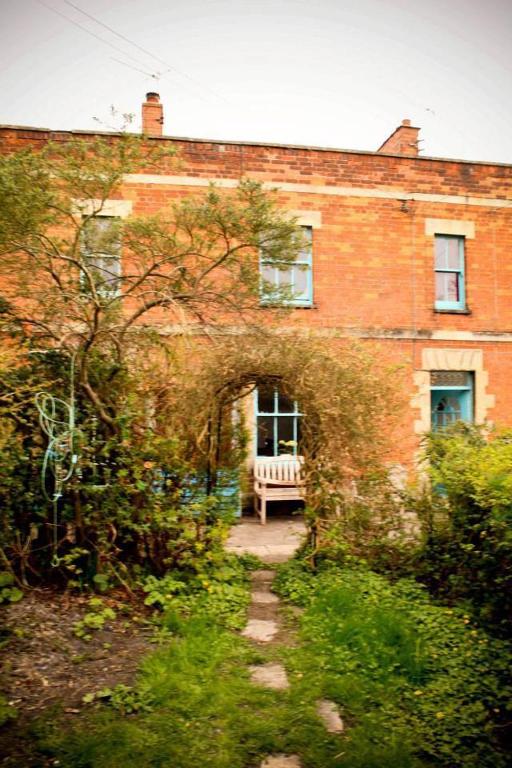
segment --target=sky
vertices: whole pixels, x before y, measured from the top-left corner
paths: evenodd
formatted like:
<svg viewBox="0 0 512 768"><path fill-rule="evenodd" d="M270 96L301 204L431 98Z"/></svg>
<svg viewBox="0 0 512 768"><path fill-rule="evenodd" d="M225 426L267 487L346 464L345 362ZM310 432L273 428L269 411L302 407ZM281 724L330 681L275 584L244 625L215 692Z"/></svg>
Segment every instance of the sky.
<svg viewBox="0 0 512 768"><path fill-rule="evenodd" d="M0 124L36 126L56 129L119 130L123 124L122 114L133 114L131 130L141 130L140 106L147 91L159 91L164 107L164 134L172 136L318 146L375 151L405 117L421 128L421 155L512 163L512 0L221 0L0 0Z"/></svg>

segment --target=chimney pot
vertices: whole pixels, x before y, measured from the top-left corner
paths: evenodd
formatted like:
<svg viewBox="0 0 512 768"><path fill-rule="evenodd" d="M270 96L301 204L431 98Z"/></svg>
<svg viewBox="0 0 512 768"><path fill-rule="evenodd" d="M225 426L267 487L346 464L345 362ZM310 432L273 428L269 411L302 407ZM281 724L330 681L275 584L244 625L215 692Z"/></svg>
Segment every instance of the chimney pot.
<svg viewBox="0 0 512 768"><path fill-rule="evenodd" d="M410 126L411 124L411 123L410 119L403 119L402 121L402 125L405 126Z"/></svg>
<svg viewBox="0 0 512 768"><path fill-rule="evenodd" d="M146 100L142 105L142 130L145 135L153 137L158 137L163 135L163 106L160 102L160 97L158 93L149 91L146 95Z"/></svg>

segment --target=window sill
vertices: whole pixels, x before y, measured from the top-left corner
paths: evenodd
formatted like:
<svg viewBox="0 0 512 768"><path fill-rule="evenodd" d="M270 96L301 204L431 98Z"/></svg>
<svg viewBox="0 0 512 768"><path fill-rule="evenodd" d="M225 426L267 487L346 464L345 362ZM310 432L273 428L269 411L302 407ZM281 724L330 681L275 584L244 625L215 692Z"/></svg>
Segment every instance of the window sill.
<svg viewBox="0 0 512 768"><path fill-rule="evenodd" d="M261 303L259 307L261 309L273 309L302 310L314 310L318 309L318 305L314 304L306 305L300 305L281 303L269 303Z"/></svg>
<svg viewBox="0 0 512 768"><path fill-rule="evenodd" d="M433 310L435 314L452 314L467 315L471 315L472 311L468 308L463 309L459 309L455 308L451 309L437 308L435 306Z"/></svg>

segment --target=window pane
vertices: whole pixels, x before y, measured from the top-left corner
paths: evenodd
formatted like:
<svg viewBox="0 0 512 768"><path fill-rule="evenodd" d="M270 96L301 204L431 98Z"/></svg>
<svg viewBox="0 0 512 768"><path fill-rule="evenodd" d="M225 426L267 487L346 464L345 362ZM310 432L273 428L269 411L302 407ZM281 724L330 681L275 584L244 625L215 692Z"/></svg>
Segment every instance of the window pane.
<svg viewBox="0 0 512 768"><path fill-rule="evenodd" d="M283 266L278 268L278 281L279 287L283 288L287 288L291 285L292 281L292 272L291 268L287 266Z"/></svg>
<svg viewBox="0 0 512 768"><path fill-rule="evenodd" d="M258 411L265 413L275 413L275 392L274 388L267 385L263 385L258 388Z"/></svg>
<svg viewBox="0 0 512 768"><path fill-rule="evenodd" d="M297 454L297 444L300 438L300 417L291 415L297 413L298 407L297 403L271 386L262 385L257 389L257 456L273 456L283 454Z"/></svg>
<svg viewBox="0 0 512 768"><path fill-rule="evenodd" d="M279 413L294 413L295 409L294 402L289 398L283 394L279 392L278 395L278 407Z"/></svg>
<svg viewBox="0 0 512 768"><path fill-rule="evenodd" d="M294 425L295 417L290 416L280 417L277 419L278 423L278 454L289 453L295 453L295 445L293 444L285 445L294 440Z"/></svg>
<svg viewBox="0 0 512 768"><path fill-rule="evenodd" d="M435 237L435 265L437 269L441 269L446 268L446 254L445 239L440 237Z"/></svg>
<svg viewBox="0 0 512 768"><path fill-rule="evenodd" d="M261 276L263 280L274 285L276 281L275 278L275 268L267 264L261 264Z"/></svg>
<svg viewBox="0 0 512 768"><path fill-rule="evenodd" d="M257 420L257 453L261 456L274 456L274 417L268 416L260 416Z"/></svg>
<svg viewBox="0 0 512 768"><path fill-rule="evenodd" d="M457 238L447 238L446 245L446 264L447 268L452 269L461 269L460 258L460 250L459 252L460 240Z"/></svg>
<svg viewBox="0 0 512 768"><path fill-rule="evenodd" d="M308 268L302 268L296 267L294 270L294 287L293 289L295 298L301 298L303 299L308 298Z"/></svg>
<svg viewBox="0 0 512 768"><path fill-rule="evenodd" d="M448 272L436 272L436 301L459 302L459 288L458 273Z"/></svg>
<svg viewBox="0 0 512 768"><path fill-rule="evenodd" d="M118 224L118 220L112 217L97 217L89 220L84 227L82 231L82 236L85 253L94 256L94 254L112 255L118 255L120 246Z"/></svg>
<svg viewBox="0 0 512 768"><path fill-rule="evenodd" d="M432 371L431 376L431 382L436 388L431 390L432 429L436 429L445 427L454 422L461 420L471 423L473 419L473 373L460 371ZM452 387L463 381L466 388L457 390ZM444 390L437 387L437 383L444 384L451 388Z"/></svg>
<svg viewBox="0 0 512 768"><path fill-rule="evenodd" d="M461 420L462 416L462 411L460 399L457 395L452 396L446 396L441 399L434 408L432 414L432 419L434 428L440 428L445 427L454 422Z"/></svg>
<svg viewBox="0 0 512 768"><path fill-rule="evenodd" d="M302 226L301 231L302 239L304 244L301 249L299 258L309 260L311 256L312 244L312 226Z"/></svg>
<svg viewBox="0 0 512 768"><path fill-rule="evenodd" d="M81 234L81 251L85 264L89 269L98 294L108 298L118 295L120 291L121 264L120 253L119 222L115 217L100 217L91 218L83 228ZM82 274L81 283L84 290L89 290L88 278Z"/></svg>
<svg viewBox="0 0 512 768"><path fill-rule="evenodd" d="M462 387L471 386L471 373L464 371L454 371L431 371L431 386L440 387Z"/></svg>
<svg viewBox="0 0 512 768"><path fill-rule="evenodd" d="M88 255L88 268L97 291L101 295L108 298L112 298L120 293L120 285L121 267L120 258L116 256L101 254Z"/></svg>
<svg viewBox="0 0 512 768"><path fill-rule="evenodd" d="M450 269L457 270L462 269L461 248L462 238L452 237L446 237L436 236L435 241L435 264L437 269Z"/></svg>

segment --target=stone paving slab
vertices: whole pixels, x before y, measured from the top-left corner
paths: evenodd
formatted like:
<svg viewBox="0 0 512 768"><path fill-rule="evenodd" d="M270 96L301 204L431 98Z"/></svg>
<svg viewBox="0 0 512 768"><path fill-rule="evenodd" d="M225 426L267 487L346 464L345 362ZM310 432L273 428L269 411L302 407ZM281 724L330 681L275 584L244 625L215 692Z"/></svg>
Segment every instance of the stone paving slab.
<svg viewBox="0 0 512 768"><path fill-rule="evenodd" d="M344 724L340 716L338 708L334 702L325 699L317 701L316 709L319 716L322 720L326 729L330 733L342 733L344 730Z"/></svg>
<svg viewBox="0 0 512 768"><path fill-rule="evenodd" d="M278 596L271 592L267 591L253 591L251 595L251 599L253 603L260 604L276 604L280 602Z"/></svg>
<svg viewBox="0 0 512 768"><path fill-rule="evenodd" d="M251 575L251 581L254 583L271 583L276 575L276 571L269 569L259 569L252 572Z"/></svg>
<svg viewBox="0 0 512 768"><path fill-rule="evenodd" d="M253 518L244 518L232 527L230 534L225 546L226 550L238 554L251 554L257 556L265 562L284 562L292 557L302 543L306 530L303 520L299 518L285 518L269 520L264 526L259 523L259 519Z"/></svg>
<svg viewBox="0 0 512 768"><path fill-rule="evenodd" d="M277 690L285 690L289 688L289 683L285 669L281 664L275 663L269 663L260 665L253 665L249 667L251 674L251 679L253 683L269 688Z"/></svg>
<svg viewBox="0 0 512 768"><path fill-rule="evenodd" d="M277 754L279 755L268 756L261 764L261 768L301 768L301 763L299 757L295 755L291 755Z"/></svg>
<svg viewBox="0 0 512 768"><path fill-rule="evenodd" d="M241 635L255 641L264 643L269 642L274 638L278 631L278 626L276 621L271 620L253 619L250 618L245 628L242 632Z"/></svg>
<svg viewBox="0 0 512 768"><path fill-rule="evenodd" d="M225 548L230 552L237 555L251 554L266 563L282 563L287 561L294 555L298 548L296 545L263 546L255 545L236 546L230 545Z"/></svg>

